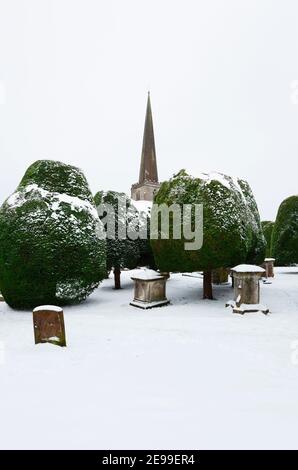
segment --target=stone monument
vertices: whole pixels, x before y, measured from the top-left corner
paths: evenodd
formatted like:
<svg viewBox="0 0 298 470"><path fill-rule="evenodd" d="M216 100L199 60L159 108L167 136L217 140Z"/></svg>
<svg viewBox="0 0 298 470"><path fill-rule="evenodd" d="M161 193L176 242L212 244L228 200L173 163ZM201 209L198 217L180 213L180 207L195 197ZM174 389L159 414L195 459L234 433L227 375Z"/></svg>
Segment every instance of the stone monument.
<svg viewBox="0 0 298 470"><path fill-rule="evenodd" d="M144 270L138 270L131 278L134 282L134 298L130 305L144 309L146 309L163 306L169 303L168 299L166 297L166 283L167 279L155 271L150 269Z"/></svg>
<svg viewBox="0 0 298 470"><path fill-rule="evenodd" d="M50 343L56 345L62 346L66 346L66 337L65 332L64 317L62 308L56 306L50 305L37 306L33 311L33 324L34 328L35 344L42 343Z"/></svg>
<svg viewBox="0 0 298 470"><path fill-rule="evenodd" d="M264 262L264 266L266 273L266 278L273 278L274 276L274 264L275 258L265 258Z"/></svg>
<svg viewBox="0 0 298 470"><path fill-rule="evenodd" d="M231 306L234 313L240 313L262 311L265 315L269 312L268 308L260 303L260 279L266 270L258 266L242 264L231 269L234 281L234 300L227 303L226 306Z"/></svg>

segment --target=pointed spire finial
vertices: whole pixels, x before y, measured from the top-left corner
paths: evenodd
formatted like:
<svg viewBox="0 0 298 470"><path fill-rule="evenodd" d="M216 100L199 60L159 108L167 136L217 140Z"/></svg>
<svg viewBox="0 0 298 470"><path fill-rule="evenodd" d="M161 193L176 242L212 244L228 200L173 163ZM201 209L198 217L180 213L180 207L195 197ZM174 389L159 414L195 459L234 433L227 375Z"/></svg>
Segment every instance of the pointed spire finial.
<svg viewBox="0 0 298 470"><path fill-rule="evenodd" d="M148 91L148 96L146 113L144 129L142 150L140 171L139 176L139 183L143 183L147 181L158 183L158 178L156 158L155 143L152 115L150 97L150 91Z"/></svg>
<svg viewBox="0 0 298 470"><path fill-rule="evenodd" d="M159 189L160 185L158 181L158 177L156 157L155 144L150 95L150 91L148 86L148 91L145 122L144 129L141 162L139 174L139 179L138 183L133 184L131 188L131 195L132 199L138 201L140 200L153 201L155 192Z"/></svg>

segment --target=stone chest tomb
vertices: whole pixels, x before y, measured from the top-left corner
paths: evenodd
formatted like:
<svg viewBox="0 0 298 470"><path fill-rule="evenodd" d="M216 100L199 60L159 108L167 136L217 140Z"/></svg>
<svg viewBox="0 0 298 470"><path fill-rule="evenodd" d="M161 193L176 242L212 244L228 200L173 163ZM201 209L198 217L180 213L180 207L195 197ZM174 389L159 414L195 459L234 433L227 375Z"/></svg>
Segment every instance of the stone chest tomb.
<svg viewBox="0 0 298 470"><path fill-rule="evenodd" d="M145 309L156 307L168 304L169 302L166 297L166 284L167 278L161 275L155 271L149 269L147 270L140 270L133 276L131 278L134 282L134 298L130 305Z"/></svg>

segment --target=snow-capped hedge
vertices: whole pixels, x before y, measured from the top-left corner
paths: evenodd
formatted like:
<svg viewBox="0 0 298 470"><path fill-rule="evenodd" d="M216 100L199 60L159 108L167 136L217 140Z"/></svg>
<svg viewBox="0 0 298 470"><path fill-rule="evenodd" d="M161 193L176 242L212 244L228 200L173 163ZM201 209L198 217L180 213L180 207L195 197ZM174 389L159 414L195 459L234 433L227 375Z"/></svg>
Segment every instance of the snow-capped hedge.
<svg viewBox="0 0 298 470"><path fill-rule="evenodd" d="M272 246L272 235L274 226L274 222L272 221L261 221L263 233L266 241L266 258L271 257Z"/></svg>
<svg viewBox="0 0 298 470"><path fill-rule="evenodd" d="M273 258L275 258L275 264L279 266L289 266L298 263L298 196L291 196L282 202L279 208L272 234L272 248L271 253Z"/></svg>
<svg viewBox="0 0 298 470"><path fill-rule="evenodd" d="M169 205L174 204L203 204L204 217L203 230L203 247L197 251L185 251L184 246L185 240L151 240L157 266L163 271L183 271L209 270L221 267L230 267L244 262L259 263L263 261L265 252L265 240L263 235L257 206L251 190L247 182L242 180L218 173L191 175L183 169L169 181L164 182L155 197L154 202L158 204L165 203Z"/></svg>
<svg viewBox="0 0 298 470"><path fill-rule="evenodd" d="M144 265L154 266L154 261L151 247L149 237L145 239L141 239L137 237L133 239L130 238L129 232L134 229L138 231L142 223L147 224L147 229L148 233L150 220L145 212L141 217L133 202L125 193L121 193L114 191L101 192L95 195L95 202L98 209L101 204L110 205L113 207L115 214L115 238L107 237L107 270L114 269L115 283L115 288L120 288L120 275L121 269L126 268L132 269ZM125 229L128 236L123 240L120 235L120 223ZM101 211L100 217L104 223L106 218L106 213ZM120 200L123 204L117 205ZM105 221L105 231L107 228Z"/></svg>
<svg viewBox="0 0 298 470"><path fill-rule="evenodd" d="M30 308L42 304L70 304L82 301L96 288L105 275L106 256L105 251L105 241L102 236L103 227L98 217L93 198L84 175L80 169L56 161L40 160L29 167L15 192L5 201L0 210L0 289L7 303L14 308Z"/></svg>

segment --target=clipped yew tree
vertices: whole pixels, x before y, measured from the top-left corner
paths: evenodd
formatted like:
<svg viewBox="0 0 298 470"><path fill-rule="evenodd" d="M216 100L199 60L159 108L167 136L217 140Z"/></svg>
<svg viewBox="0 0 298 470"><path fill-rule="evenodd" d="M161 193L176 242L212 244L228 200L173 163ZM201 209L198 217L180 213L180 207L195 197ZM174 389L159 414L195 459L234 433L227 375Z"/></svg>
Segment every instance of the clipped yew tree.
<svg viewBox="0 0 298 470"><path fill-rule="evenodd" d="M248 249L245 263L252 264L260 265L264 260L266 249L266 240L264 236L258 208L252 191L247 181L237 178L231 178L235 186L242 194L242 199L241 203L244 204L246 221L248 229L247 230L247 235Z"/></svg>
<svg viewBox="0 0 298 470"><path fill-rule="evenodd" d="M272 255L272 234L274 226L274 222L270 221L262 221L262 228L263 232L266 242L266 252L265 254L266 258L270 258Z"/></svg>
<svg viewBox="0 0 298 470"><path fill-rule="evenodd" d="M106 256L105 241L102 235L103 228L98 216L93 198L84 175L80 169L60 162L48 160L39 160L32 164L27 170L15 192L5 201L0 210L0 289L6 302L13 308L25 309L35 307L42 304L52 304L65 305L81 302L96 288L105 275Z"/></svg>
<svg viewBox="0 0 298 470"><path fill-rule="evenodd" d="M298 263L298 196L291 196L283 201L279 207L277 215L272 234L272 255L275 259L275 264L279 266L289 266Z"/></svg>
<svg viewBox="0 0 298 470"><path fill-rule="evenodd" d="M103 223L104 229L107 234L106 244L107 250L107 270L110 271L113 269L114 277L114 285L115 289L121 289L121 270L125 268L130 269L134 269L140 264L141 256L145 249L139 238L132 239L128 236L130 229L136 228L138 231L139 221L138 212L132 204L131 199L124 193L114 191L98 192L94 197L96 205L99 210L99 216ZM109 205L114 210L114 218L108 212ZM114 232L112 227L114 224ZM109 229L108 224L111 224Z"/></svg>
<svg viewBox="0 0 298 470"><path fill-rule="evenodd" d="M170 213L170 235L168 239L159 238L151 241L156 263L159 269L166 272L172 271L183 272L203 271L204 275L203 290L203 298L212 299L212 269L232 267L240 263L263 261L265 250L265 241L262 231L257 207L252 193L249 186L245 181L233 178L219 173L201 174L196 177L189 174L184 169L168 181L164 182L155 196L154 203L159 205L164 203L169 206L173 204L203 204L203 246L197 250L185 250L185 242L189 241L182 235L181 239L174 239L172 230L173 226L173 218ZM192 216L192 222L194 226L194 210ZM181 232L183 235L183 228L181 219Z"/></svg>

